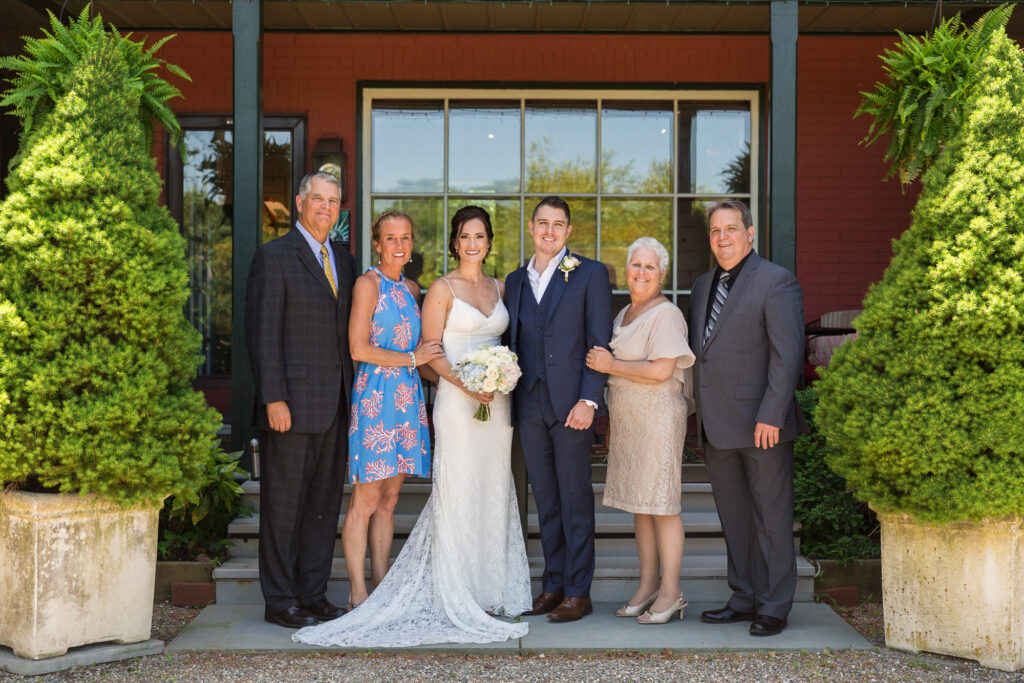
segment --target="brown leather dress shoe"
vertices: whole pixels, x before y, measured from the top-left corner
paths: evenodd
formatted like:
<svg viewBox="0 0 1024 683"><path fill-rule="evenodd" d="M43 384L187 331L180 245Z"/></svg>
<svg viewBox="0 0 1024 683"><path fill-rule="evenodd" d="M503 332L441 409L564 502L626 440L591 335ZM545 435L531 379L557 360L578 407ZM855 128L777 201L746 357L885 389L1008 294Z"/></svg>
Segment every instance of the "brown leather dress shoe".
<svg viewBox="0 0 1024 683"><path fill-rule="evenodd" d="M557 607L563 600L564 596L560 594L547 592L543 592L534 599L531 610L523 613L526 616L545 614L550 612Z"/></svg>
<svg viewBox="0 0 1024 683"><path fill-rule="evenodd" d="M575 621L592 612L592 604L590 598L570 597L566 597L555 609L548 614L549 621L562 622Z"/></svg>

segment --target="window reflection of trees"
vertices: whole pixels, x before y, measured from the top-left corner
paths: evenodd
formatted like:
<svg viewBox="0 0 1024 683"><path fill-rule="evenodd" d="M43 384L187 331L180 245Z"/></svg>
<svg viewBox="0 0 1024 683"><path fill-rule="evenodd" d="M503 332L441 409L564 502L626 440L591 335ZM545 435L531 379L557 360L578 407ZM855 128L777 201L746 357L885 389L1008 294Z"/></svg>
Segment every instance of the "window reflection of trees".
<svg viewBox="0 0 1024 683"><path fill-rule="evenodd" d="M187 306L188 318L202 336L204 362L200 369L200 375L230 375L232 306L233 186L233 140L230 130L187 130L186 135L187 157L184 170L183 207L183 229L188 245L191 293ZM264 149L264 204L262 239L266 242L286 233L292 226L291 207L291 133L278 131L266 131Z"/></svg>

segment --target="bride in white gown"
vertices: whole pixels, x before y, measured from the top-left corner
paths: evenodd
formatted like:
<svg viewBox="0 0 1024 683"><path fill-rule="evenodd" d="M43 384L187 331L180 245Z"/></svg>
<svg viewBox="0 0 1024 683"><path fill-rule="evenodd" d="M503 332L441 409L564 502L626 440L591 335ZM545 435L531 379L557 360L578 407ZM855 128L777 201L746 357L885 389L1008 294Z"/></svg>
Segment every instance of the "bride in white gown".
<svg viewBox="0 0 1024 683"><path fill-rule="evenodd" d="M481 267L493 238L488 214L480 207L465 207L454 215L449 247L460 266L430 287L423 308L423 338L441 336L446 357L432 363L440 378L433 413L435 435L431 494L410 536L384 579L363 603L339 619L297 631L292 640L316 645L351 647L398 647L442 643L488 643L526 636L528 625L495 618L491 615L511 617L531 609L530 576L510 467L511 432L508 396L469 394L451 375L451 365L482 344L498 344L510 320L502 301L499 283L482 273ZM479 402L490 400L491 418L483 423L472 418Z"/></svg>

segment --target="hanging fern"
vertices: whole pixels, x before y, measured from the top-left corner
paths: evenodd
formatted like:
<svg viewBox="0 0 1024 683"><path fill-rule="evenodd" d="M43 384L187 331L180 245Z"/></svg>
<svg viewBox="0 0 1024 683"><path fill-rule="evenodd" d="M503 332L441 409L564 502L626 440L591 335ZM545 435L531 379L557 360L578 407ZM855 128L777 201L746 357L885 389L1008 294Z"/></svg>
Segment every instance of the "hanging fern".
<svg viewBox="0 0 1024 683"><path fill-rule="evenodd" d="M863 144L870 145L887 135L891 136L885 158L891 165L885 177L898 176L904 188L928 168L941 151L944 145L961 126L963 102L976 82L975 64L994 32L1005 27L1012 12L1011 5L1003 5L987 12L969 29L961 20L959 14L945 21L930 35L919 38L899 32L900 42L881 56L888 82L877 82L874 90L861 92L862 100L853 118L865 114L873 117Z"/></svg>
<svg viewBox="0 0 1024 683"><path fill-rule="evenodd" d="M147 149L152 149L154 120L167 131L172 143L185 158L181 127L167 101L182 95L179 90L155 73L161 67L186 80L192 80L183 69L154 55L173 35L166 36L148 48L141 42L131 41L131 34L122 35L112 25L109 32L105 30L100 16L90 19L87 6L78 17L65 26L48 10L51 32L43 30L44 38L25 37L24 56L0 57L0 69L8 69L16 74L9 80L11 86L0 100L0 106L10 106L12 114L21 118L22 128L19 149L24 150L30 137L43 123L58 101L67 93L71 76L82 59L108 41L112 42L128 67L128 86L140 95L139 119L145 133Z"/></svg>

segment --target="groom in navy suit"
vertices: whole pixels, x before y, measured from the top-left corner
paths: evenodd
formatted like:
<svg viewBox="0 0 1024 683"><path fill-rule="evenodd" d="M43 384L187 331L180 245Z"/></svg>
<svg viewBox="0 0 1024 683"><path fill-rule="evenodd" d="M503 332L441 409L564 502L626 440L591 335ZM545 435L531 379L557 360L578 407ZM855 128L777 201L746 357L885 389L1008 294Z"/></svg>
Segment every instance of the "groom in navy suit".
<svg viewBox="0 0 1024 683"><path fill-rule="evenodd" d="M518 424L528 476L536 501L545 566L541 592L526 615L548 614L551 621L574 621L591 612L590 589L595 567L594 538L595 525L590 456L594 415L604 411L603 393L606 376L586 368L585 357L589 348L609 345L612 322L611 290L605 265L567 251L565 244L572 230L569 205L559 197L545 197L535 208L528 226L536 249L529 263L510 274L506 280L505 302L510 314L510 345L518 355L523 374L513 396L513 420Z"/></svg>

